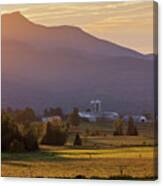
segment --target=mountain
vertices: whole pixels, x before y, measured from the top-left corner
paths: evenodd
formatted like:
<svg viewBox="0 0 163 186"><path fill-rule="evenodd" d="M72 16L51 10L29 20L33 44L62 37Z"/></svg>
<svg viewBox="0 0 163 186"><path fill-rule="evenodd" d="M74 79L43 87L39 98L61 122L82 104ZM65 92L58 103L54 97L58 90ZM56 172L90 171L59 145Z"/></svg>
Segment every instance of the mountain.
<svg viewBox="0 0 163 186"><path fill-rule="evenodd" d="M30 106L39 111L43 110L46 106L60 106L69 111L74 106L78 106L81 108L88 108L90 99L98 98L102 100L102 105L104 110L109 110L123 113L128 112L136 112L153 111L154 95L153 91L154 83L154 61L149 60L149 56L147 56L135 51L104 40L99 39L77 27L69 26L48 27L35 24L30 21L18 12L2 15L2 102L2 106L12 106L18 108L26 106Z"/></svg>
<svg viewBox="0 0 163 186"><path fill-rule="evenodd" d="M131 50L103 40L98 39L95 37L81 30L80 28L71 26L65 26L51 27L51 28L39 25L34 24L24 17L18 12L16 12L6 15L2 15L2 39L18 40L22 42L28 43L33 46L39 48L39 44L41 49L48 50L48 52L52 51L56 48L60 47L61 48L77 49L81 52L87 52L91 54L96 54L111 56L117 56L117 54L120 56L124 56L143 57L143 55L137 52Z"/></svg>
<svg viewBox="0 0 163 186"><path fill-rule="evenodd" d="M145 58L148 60L153 61L157 61L158 55L159 54L146 54Z"/></svg>

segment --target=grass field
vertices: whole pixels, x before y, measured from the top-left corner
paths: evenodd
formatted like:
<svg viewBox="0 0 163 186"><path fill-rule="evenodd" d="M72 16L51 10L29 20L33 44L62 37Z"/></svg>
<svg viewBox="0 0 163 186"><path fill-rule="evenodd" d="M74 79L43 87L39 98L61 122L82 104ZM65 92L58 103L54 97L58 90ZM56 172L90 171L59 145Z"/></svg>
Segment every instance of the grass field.
<svg viewBox="0 0 163 186"><path fill-rule="evenodd" d="M154 179L157 173L156 168L157 148L154 144L154 136L150 135L152 133L147 126L143 126L139 127L140 135L138 136L113 136L111 133L111 126L110 128L105 125L101 126L95 125L93 129L100 129L100 135L96 136L85 136L83 131L87 128L87 124L83 124L81 128L81 133L83 132L83 135L81 135L83 144L80 148L72 146L72 142L74 138L73 133L69 138L67 144L63 147L58 147L43 145L40 146L40 150L36 152L30 153L2 153L2 176L6 176L25 177L38 177L73 178L98 178L96 179L104 178L102 179L121 178ZM107 131L107 135L103 135L103 131Z"/></svg>

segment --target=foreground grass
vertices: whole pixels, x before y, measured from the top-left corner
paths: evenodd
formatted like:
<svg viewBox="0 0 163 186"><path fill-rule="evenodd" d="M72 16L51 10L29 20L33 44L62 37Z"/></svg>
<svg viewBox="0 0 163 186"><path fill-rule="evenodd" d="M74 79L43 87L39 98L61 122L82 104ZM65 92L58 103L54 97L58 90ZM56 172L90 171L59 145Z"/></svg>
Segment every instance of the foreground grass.
<svg viewBox="0 0 163 186"><path fill-rule="evenodd" d="M81 177L89 178L94 177L98 178L121 177L128 177L128 176L136 178L155 177L155 163L154 165L155 151L156 149L153 147L134 147L126 148L100 149L74 149L67 147L58 148L49 146L41 146L41 150L37 152L33 153L22 153L18 154L14 153L2 153L2 176L7 176L30 177L64 177L62 178Z"/></svg>

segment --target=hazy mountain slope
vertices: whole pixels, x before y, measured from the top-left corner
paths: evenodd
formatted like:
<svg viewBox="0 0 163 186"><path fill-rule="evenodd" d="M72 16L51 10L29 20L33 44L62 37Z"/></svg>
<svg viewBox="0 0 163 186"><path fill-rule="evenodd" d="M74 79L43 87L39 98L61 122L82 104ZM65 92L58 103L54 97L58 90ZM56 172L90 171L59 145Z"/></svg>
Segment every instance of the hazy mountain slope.
<svg viewBox="0 0 163 186"><path fill-rule="evenodd" d="M16 12L15 14L3 15L2 20L2 105L6 106L10 105L16 107L31 106L40 111L46 106L62 106L65 110L70 109L74 106L87 107L90 100L94 98L102 99L103 103L103 109L108 110L113 110L119 112L132 112L153 111L153 62L146 60L145 56L134 51L96 38L84 32L78 28L65 26L48 28L43 26L33 24ZM11 22L16 23L12 31L10 28L12 26Z"/></svg>
<svg viewBox="0 0 163 186"><path fill-rule="evenodd" d="M77 27L69 26L47 27L34 24L24 17L18 12L14 13L5 15L2 16L2 39L9 39L22 41L28 43L33 46L39 47L41 49L46 49L49 51L54 50L52 49L57 47L72 48L79 48L77 49L82 51L81 52L85 51L89 52L93 54L99 54L111 56L126 56L143 57L143 55L130 49L119 46L110 42L107 42L103 40L98 39Z"/></svg>

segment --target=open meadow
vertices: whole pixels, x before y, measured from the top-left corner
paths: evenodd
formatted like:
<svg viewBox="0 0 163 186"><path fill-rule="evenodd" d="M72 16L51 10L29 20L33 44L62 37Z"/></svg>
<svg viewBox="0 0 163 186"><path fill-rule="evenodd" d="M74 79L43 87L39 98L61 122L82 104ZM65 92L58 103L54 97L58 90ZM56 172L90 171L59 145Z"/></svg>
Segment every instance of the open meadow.
<svg viewBox="0 0 163 186"><path fill-rule="evenodd" d="M103 124L99 123L93 124L81 123L79 128L82 140L82 146L78 147L73 146L72 143L75 134L71 133L65 146L60 147L45 145L40 145L40 150L35 152L19 153L2 153L2 176L29 177L76 178L85 178L110 179L121 178L151 179L155 179L157 171L156 168L157 148L154 144L154 136L151 135L154 134L150 131L153 130L152 125L148 124L143 124L138 126L140 134L139 136L112 136L112 130L113 130L111 125L106 127L107 123ZM98 135L96 134L85 135L84 131L88 131L88 125L89 127L89 131L98 131Z"/></svg>

